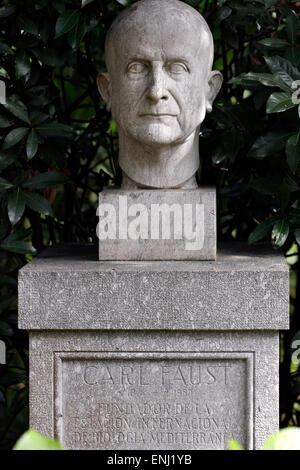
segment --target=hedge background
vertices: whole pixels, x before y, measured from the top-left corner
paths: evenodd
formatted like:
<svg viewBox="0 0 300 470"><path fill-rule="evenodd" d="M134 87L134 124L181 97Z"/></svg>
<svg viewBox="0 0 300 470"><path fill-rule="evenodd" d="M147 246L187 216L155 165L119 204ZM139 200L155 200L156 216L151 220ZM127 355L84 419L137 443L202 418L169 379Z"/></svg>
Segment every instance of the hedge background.
<svg viewBox="0 0 300 470"><path fill-rule="evenodd" d="M119 183L121 177L117 159L118 151L117 129L99 96L96 85L97 72L104 69L103 47L106 31L119 11L132 2L123 0L3 0L0 4L0 89L0 206L0 338L7 346L7 365L0 365L0 449L10 449L20 434L28 428L28 333L17 329L17 271L42 249L57 242L95 242L97 194L104 186ZM220 240L266 241L285 253L291 268L291 330L282 334L280 386L281 396L281 426L300 425L300 368L291 359L293 339L300 339L300 284L298 280L300 231L300 113L300 59L299 22L300 2L279 0L211 0L185 1L203 13L213 32L215 43L215 67L223 73L224 83L213 110L202 125L200 142L202 169L198 176L200 184L218 186L218 236ZM6 102L3 101L3 81L6 88Z"/></svg>

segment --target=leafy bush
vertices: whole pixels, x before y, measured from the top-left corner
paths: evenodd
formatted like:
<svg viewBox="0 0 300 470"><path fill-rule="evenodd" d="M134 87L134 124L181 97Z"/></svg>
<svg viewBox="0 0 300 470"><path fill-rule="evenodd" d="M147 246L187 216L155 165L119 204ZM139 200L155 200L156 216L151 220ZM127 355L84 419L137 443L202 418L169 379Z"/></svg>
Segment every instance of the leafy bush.
<svg viewBox="0 0 300 470"><path fill-rule="evenodd" d="M28 426L27 406L28 402L27 389L28 354L27 333L17 329L17 299L16 280L18 270L40 250L57 242L95 242L97 194L104 186L118 184L121 178L117 157L118 152L117 129L99 96L96 85L97 72L104 69L103 49L105 34L112 21L126 2L122 0L4 0L0 7L0 78L6 85L6 103L0 105L0 268L0 339L6 341L8 364L0 366L0 447L9 449ZM207 117L201 130L200 149L202 165L198 178L200 184L218 186L218 231L220 240L237 240L253 242L266 238L273 246L284 250L291 265L291 330L282 336L281 395L281 409L282 425L299 424L299 366L291 365L290 348L292 339L300 330L298 267L298 244L300 240L300 158L298 88L300 55L299 38L299 2L272 0L187 0L204 15L213 31L215 43L215 67L224 74L224 84L213 112Z"/></svg>

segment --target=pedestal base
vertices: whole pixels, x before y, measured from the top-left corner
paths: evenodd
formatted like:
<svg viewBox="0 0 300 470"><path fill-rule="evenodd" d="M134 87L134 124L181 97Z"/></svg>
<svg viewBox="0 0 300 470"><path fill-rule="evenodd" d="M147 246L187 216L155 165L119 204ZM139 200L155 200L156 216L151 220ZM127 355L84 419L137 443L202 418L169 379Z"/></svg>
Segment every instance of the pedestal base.
<svg viewBox="0 0 300 470"><path fill-rule="evenodd" d="M231 332L151 332L40 332L30 332L30 427L46 435L58 437L67 449L108 449L112 450L141 449L226 449L229 438L234 438L247 449L260 448L268 436L278 429L279 415L278 364L279 350L277 333L271 332L247 333Z"/></svg>

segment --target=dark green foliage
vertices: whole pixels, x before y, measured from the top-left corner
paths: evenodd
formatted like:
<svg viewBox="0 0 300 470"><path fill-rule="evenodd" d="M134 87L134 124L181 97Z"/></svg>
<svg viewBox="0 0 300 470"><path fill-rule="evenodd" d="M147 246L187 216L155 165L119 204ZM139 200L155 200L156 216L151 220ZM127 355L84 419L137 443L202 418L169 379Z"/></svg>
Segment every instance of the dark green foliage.
<svg viewBox="0 0 300 470"><path fill-rule="evenodd" d="M123 0L3 0L0 5L0 79L6 83L6 103L0 106L0 339L7 344L7 365L0 366L0 449L11 448L18 437L27 427L27 369L28 365L27 334L17 329L16 279L18 270L43 248L59 241L95 241L97 194L106 185L120 184L120 172L117 161L118 147L116 127L99 96L96 84L97 73L104 68L103 48L106 31L117 14L127 2ZM202 167L198 175L200 184L218 186L219 240L243 240L252 243L265 239L276 248L294 254L291 276L291 330L282 337L281 406L282 425L300 425L299 408L299 367L290 368L290 348L292 339L300 331L300 283L296 281L300 235L300 128L299 124L300 78L299 3L291 1L267 0L206 0L198 1L188 0L189 4L198 9L206 18L214 34L215 46L215 67L223 72L224 84L212 113L207 117L201 130L200 147Z"/></svg>

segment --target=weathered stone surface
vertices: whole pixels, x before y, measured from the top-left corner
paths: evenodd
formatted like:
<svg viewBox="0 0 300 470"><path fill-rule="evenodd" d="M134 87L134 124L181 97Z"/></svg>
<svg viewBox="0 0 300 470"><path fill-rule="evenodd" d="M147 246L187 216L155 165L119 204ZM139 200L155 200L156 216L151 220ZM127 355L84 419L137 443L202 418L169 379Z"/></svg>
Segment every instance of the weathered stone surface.
<svg viewBox="0 0 300 470"><path fill-rule="evenodd" d="M267 437L278 429L279 391L278 383L279 341L278 329L288 328L288 271L284 258L263 248L236 245L221 248L217 262L98 262L96 246L60 246L49 250L20 271L19 284L20 309L19 327L30 329L30 426L45 435L58 437L68 449L108 449L112 450L141 449L225 449L229 438L237 439L246 449L260 449Z"/></svg>
<svg viewBox="0 0 300 470"><path fill-rule="evenodd" d="M260 448L268 436L278 428L278 365L279 349L278 334L274 332L158 332L119 331L101 332L60 332L32 331L30 337L30 426L44 434L57 437L70 449L226 449L228 438L235 438L248 449Z"/></svg>
<svg viewBox="0 0 300 470"><path fill-rule="evenodd" d="M97 230L99 241L99 260L216 260L216 192L214 188L203 188L191 190L139 190L133 191L105 190L99 194L99 222Z"/></svg>
<svg viewBox="0 0 300 470"><path fill-rule="evenodd" d="M74 245L52 248L21 269L19 273L19 327L26 329L58 329L103 330L107 329L146 330L162 329L171 330L214 330L287 329L289 324L289 283L288 269L284 258L280 254L257 247L251 248L244 245L235 244L231 246L220 246L217 260L213 262L182 261L166 262L127 262L97 261L97 248L93 246L81 247Z"/></svg>
<svg viewBox="0 0 300 470"><path fill-rule="evenodd" d="M6 346L4 342L5 341L0 340L0 364L5 364L6 362Z"/></svg>

